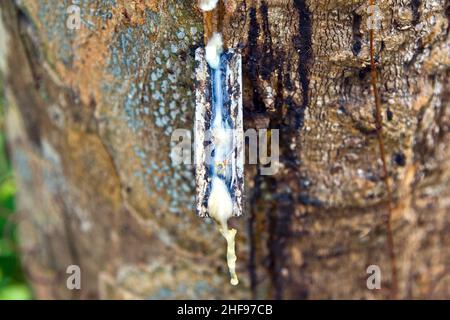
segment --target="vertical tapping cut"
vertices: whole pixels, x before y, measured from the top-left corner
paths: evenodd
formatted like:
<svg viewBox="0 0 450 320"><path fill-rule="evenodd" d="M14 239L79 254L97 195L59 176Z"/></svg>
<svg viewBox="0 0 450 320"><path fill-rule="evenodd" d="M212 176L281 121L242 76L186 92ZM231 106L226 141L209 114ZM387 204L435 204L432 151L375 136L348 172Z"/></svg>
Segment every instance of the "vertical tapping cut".
<svg viewBox="0 0 450 320"><path fill-rule="evenodd" d="M227 241L227 263L231 278L230 283L237 286L238 282L236 271L235 237L237 231L234 229L228 229L228 219L233 216L233 202L231 197L230 190L234 180L234 170L230 167L231 158L234 148L233 131L228 121L229 114L224 106L224 91L226 95L226 84L222 70L225 59L221 59L222 47L222 40L220 34L215 33L207 44L205 56L211 70L212 75L211 79L212 95L212 123L210 129L212 136L213 149L212 162L210 170L212 179L210 195L208 201L208 210L211 217L216 221L220 232Z"/></svg>
<svg viewBox="0 0 450 320"><path fill-rule="evenodd" d="M210 216L217 224L219 231L227 241L227 263L231 278L231 285L237 285L239 281L236 272L235 238L237 230L228 228L228 220L233 216L240 216L242 212L243 170L243 145L241 56L233 51L223 52L222 34L213 31L221 30L222 23L221 10L218 6L218 0L199 0L199 8L204 12L205 49L199 48L196 52L196 102L195 133L197 201L197 211L200 217ZM207 135L212 140L208 141Z"/></svg>

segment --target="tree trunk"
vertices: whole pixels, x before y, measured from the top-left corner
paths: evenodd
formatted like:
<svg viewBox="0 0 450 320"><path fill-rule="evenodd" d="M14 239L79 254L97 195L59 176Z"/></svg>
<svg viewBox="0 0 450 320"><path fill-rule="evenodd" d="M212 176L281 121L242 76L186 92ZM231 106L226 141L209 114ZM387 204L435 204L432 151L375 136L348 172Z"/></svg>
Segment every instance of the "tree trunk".
<svg viewBox="0 0 450 320"><path fill-rule="evenodd" d="M194 105L194 50L203 44L203 17L195 1L119 0L93 0L80 2L81 30L70 30L66 24L71 0L5 0L1 2L0 43L0 69L5 79L8 104L6 113L9 147L16 174L23 263L38 298L310 298L392 298L392 260L388 252L393 248L398 276L397 298L450 298L450 205L449 10L446 0L377 1L382 16L380 29L375 31L375 48L386 160L394 207L390 219L394 246L390 249L385 218L389 203L377 136L374 94L371 85L368 16L369 1L349 0L289 0L255 1L228 0L220 16L226 45L243 51L244 121L246 128L280 129L280 170L273 176L260 176L257 165L247 165L245 174L247 213L236 221L239 287L229 285L225 256L225 242L212 224L194 216L194 178L192 166L174 166L170 159L170 136L175 128L192 129ZM78 265L81 269L81 290L67 290L67 266ZM381 290L367 289L368 265L378 265L381 271Z"/></svg>

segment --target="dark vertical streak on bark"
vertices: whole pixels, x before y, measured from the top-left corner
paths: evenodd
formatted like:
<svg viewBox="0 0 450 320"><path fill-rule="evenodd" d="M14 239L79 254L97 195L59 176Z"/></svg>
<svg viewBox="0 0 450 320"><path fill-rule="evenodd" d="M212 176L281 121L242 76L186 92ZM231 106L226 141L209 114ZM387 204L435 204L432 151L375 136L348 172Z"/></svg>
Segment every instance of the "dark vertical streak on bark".
<svg viewBox="0 0 450 320"><path fill-rule="evenodd" d="M301 84L303 101L300 109L297 114L296 121L296 128L299 129L303 124L303 117L305 109L309 103L309 74L308 65L312 58L312 51L311 40L312 34L310 12L306 4L306 0L295 0L294 5L298 12L298 18L299 32L298 36L294 38L294 45L299 55L299 61L298 72Z"/></svg>
<svg viewBox="0 0 450 320"><path fill-rule="evenodd" d="M252 99L252 111L260 112L264 112L264 106L260 94L258 86L258 62L260 58L260 54L258 46L258 40L260 29L256 16L257 12L255 7L250 7L249 12L249 30L247 42L247 55L248 59L246 63L244 63L245 73L248 77L250 83ZM250 211L249 226L250 250L249 265L248 265L252 297L255 298L257 293L257 280L258 282L256 271L256 253L255 232L256 212L256 201L252 201L252 207ZM255 179L255 185L252 197L259 197L262 178L258 169Z"/></svg>
<svg viewBox="0 0 450 320"><path fill-rule="evenodd" d="M274 69L275 64L273 62L273 58L272 39L270 30L269 26L268 15L268 9L267 2L263 1L260 8L260 12L262 19L262 29L264 33L262 56L261 75L264 80L269 80L270 76Z"/></svg>
<svg viewBox="0 0 450 320"><path fill-rule="evenodd" d="M413 25L417 25L419 23L420 19L420 11L419 11L421 4L422 1L420 0L411 0L411 7L413 16L412 17L412 23Z"/></svg>
<svg viewBox="0 0 450 320"><path fill-rule="evenodd" d="M266 217L268 229L267 231L268 235L267 243L268 253L268 267L271 284L271 288L274 290L271 294L271 298L276 299L282 299L282 283L280 277L280 271L278 267L280 261L277 261L277 257L281 253L278 251L279 247L276 242L276 235L277 211L276 213L277 204L273 201L266 214ZM268 179L272 182L270 190L276 189L274 186L276 182L275 179Z"/></svg>
<svg viewBox="0 0 450 320"><path fill-rule="evenodd" d="M261 54L260 50L258 46L258 39L260 32L260 28L259 24L257 20L257 11L253 6L249 11L250 22L249 23L248 46L248 60L246 64L246 73L250 80L252 92L252 96L253 108L256 112L266 112L265 108L266 109L262 100L257 81L259 72L259 61L261 61Z"/></svg>
<svg viewBox="0 0 450 320"><path fill-rule="evenodd" d="M257 282L258 280L256 270L256 241L255 237L256 219L256 204L261 195L261 176L259 170L254 179L254 187L252 191L250 199L252 206L249 212L249 217L247 225L247 229L249 240L249 255L248 270L249 274L250 284L252 299L257 299Z"/></svg>
<svg viewBox="0 0 450 320"><path fill-rule="evenodd" d="M216 9L217 11L217 31L221 33L223 36L223 18L225 14L225 9L224 2L220 1L219 2ZM226 46L226 39L224 39L224 42Z"/></svg>
<svg viewBox="0 0 450 320"><path fill-rule="evenodd" d="M353 16L353 20L352 29L353 37L352 52L356 57L359 53L362 45L360 28L361 26L361 16L357 14L354 11Z"/></svg>
<svg viewBox="0 0 450 320"><path fill-rule="evenodd" d="M76 238L73 231L71 224L70 213L68 208L63 199L57 199L61 204L62 212L62 216L64 231L65 231L63 237L65 238L71 260L71 264L81 267L81 261L80 256L76 247ZM81 298L81 290L72 290L71 294L73 300L77 300Z"/></svg>
<svg viewBox="0 0 450 320"><path fill-rule="evenodd" d="M291 215L294 210L292 196L288 193L280 190L283 186L283 182L278 181L275 177L269 177L270 192L275 195L273 201L273 208L268 211L269 233L268 245L269 253L269 264L272 286L274 289L273 298L278 299L283 299L284 291L284 280L282 272L284 267L287 263L288 257L285 251L287 241L291 232L290 230L292 217ZM288 129L293 127L284 125L283 108L284 103L283 92L283 81L282 66L284 59L284 55L281 51L277 56L277 79L275 105L277 112L276 116L271 119L270 126L271 129L281 129L280 150L280 154L289 158L290 151L287 147L291 138L292 130ZM285 139L282 137L290 137Z"/></svg>
<svg viewBox="0 0 450 320"><path fill-rule="evenodd" d="M272 265L274 286L275 290L274 295L274 299L283 299L284 294L285 280L283 274L284 267L289 265L288 258L289 260L288 254L286 251L287 243L291 235L292 214L294 209L293 203L295 203L291 193L286 192L281 192L276 195L275 201L276 203L276 210L273 216L273 221L271 221L272 233L271 232L272 240L270 249Z"/></svg>
<svg viewBox="0 0 450 320"><path fill-rule="evenodd" d="M32 23L23 11L11 5L11 7L5 9L10 10L10 12L11 22L18 26L12 30L18 30L19 36L16 48L9 51L21 50L26 58L27 66L33 80L33 84L26 83L27 87L23 88L23 83L12 85L10 87L14 92L20 88L29 93L17 92L13 93L18 100L17 104L22 114L27 114L27 116L23 118L25 123L25 128L30 139L37 147L41 146L40 136L41 137L39 126L34 125L39 122L39 116L26 109L32 106L39 107L39 104L33 101L32 95L40 88L41 79L34 67L38 54L27 34L27 29L31 30L33 27ZM17 80L17 77L14 77L12 72L6 82L13 84L23 79ZM15 64L11 64L11 69L15 69L16 60L14 60Z"/></svg>
<svg viewBox="0 0 450 320"><path fill-rule="evenodd" d="M450 29L450 2L447 2L447 5L445 9L445 15L447 19L448 23L447 29L447 33L445 34L448 34Z"/></svg>

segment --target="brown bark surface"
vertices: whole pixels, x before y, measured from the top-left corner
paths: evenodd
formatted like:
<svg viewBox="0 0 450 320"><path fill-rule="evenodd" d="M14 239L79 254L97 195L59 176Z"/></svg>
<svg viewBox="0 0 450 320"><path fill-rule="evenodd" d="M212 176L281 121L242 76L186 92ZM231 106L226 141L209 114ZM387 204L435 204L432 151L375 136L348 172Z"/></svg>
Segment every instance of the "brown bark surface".
<svg viewBox="0 0 450 320"><path fill-rule="evenodd" d="M0 69L6 82L8 142L16 173L23 261L38 298L370 298L382 299L391 297L391 269L385 220L388 202L376 132L374 95L371 86L367 0L291 0L254 1L228 0L220 15L226 45L243 51L244 125L248 128L280 129L280 171L274 176L259 176L257 166L246 166L246 187L247 211L245 217L236 220L239 287L230 287L225 260L225 243L212 224L194 216L194 178L192 166L173 166L170 159L170 135L175 128L192 129L194 105L194 50L203 43L203 18L194 1L112 0L81 1L83 27L73 32L66 27L68 1L5 0L0 3ZM446 0L389 0L378 3L382 14L381 28L375 32L375 47L388 173L393 195L392 229L398 276L398 298L450 298L450 196L449 9ZM67 265L78 264L82 271L82 291L70 291L66 289ZM375 264L382 270L382 290L368 290L366 267Z"/></svg>

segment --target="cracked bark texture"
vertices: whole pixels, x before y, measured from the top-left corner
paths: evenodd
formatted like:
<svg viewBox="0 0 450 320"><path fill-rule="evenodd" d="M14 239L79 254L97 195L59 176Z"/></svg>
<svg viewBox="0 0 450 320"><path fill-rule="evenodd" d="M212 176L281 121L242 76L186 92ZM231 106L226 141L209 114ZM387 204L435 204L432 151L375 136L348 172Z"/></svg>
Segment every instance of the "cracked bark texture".
<svg viewBox="0 0 450 320"><path fill-rule="evenodd" d="M203 18L194 1L114 0L80 1L83 28L73 32L66 28L68 0L3 0L0 5L0 69L5 80L8 103L6 119L9 147L16 173L22 257L29 278L38 298L285 298L339 298L388 299L391 273L383 217L388 207L375 129L373 95L371 91L367 0L280 0L254 1L228 0L221 23L227 46L242 50L244 82L244 125L248 128L280 128L280 170L275 176L260 176L256 166L246 166L247 215L233 222L238 229L237 258L241 284L235 288L230 286L225 261L225 244L211 222L199 220L194 213L194 183L192 166L173 166L170 160L170 133L176 128L192 129L194 105L194 50L203 43ZM384 126L384 135L394 200L392 222L399 279L399 298L450 298L450 208L449 9L446 0L386 0L378 3L382 14L381 29L376 32L376 53ZM78 264L82 272L82 291L70 291L66 289L67 265ZM366 268L375 263L382 271L382 290L368 290Z"/></svg>

